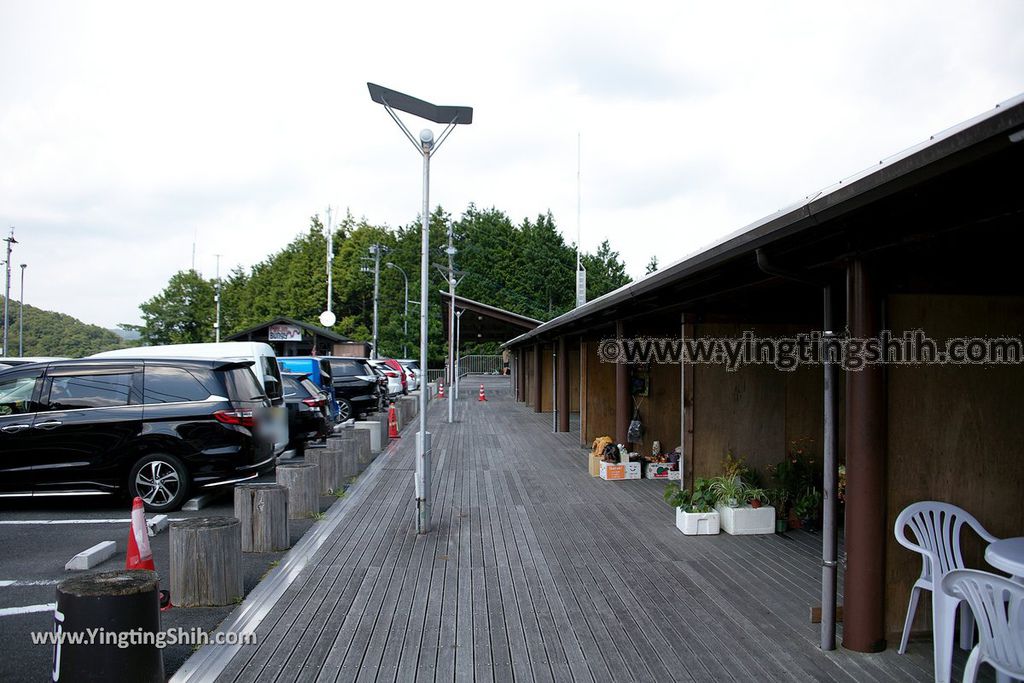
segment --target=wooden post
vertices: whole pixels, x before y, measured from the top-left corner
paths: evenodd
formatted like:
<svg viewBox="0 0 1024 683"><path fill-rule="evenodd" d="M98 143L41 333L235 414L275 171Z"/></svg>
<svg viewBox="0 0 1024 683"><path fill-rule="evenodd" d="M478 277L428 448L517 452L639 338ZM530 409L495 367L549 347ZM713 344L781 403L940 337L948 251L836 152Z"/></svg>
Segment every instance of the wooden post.
<svg viewBox="0 0 1024 683"><path fill-rule="evenodd" d="M74 577L60 582L56 590L56 613L51 612L56 633L81 633L100 628L108 634L129 633L149 634L154 637L161 630L158 595L159 578L156 572L147 570L119 570ZM156 647L155 640L148 644L138 643L126 648L88 643L77 643L68 639L54 647L53 679L64 681L96 681L105 680L166 681L161 650Z"/></svg>
<svg viewBox="0 0 1024 683"><path fill-rule="evenodd" d="M170 525L170 590L173 603L183 607L229 605L244 596L241 560L241 537L239 520L229 517L190 518Z"/></svg>
<svg viewBox="0 0 1024 683"><path fill-rule="evenodd" d="M542 347L539 343L534 346L533 366L532 370L533 380L531 388L533 396L532 397L534 412L542 412L542 384L543 380L542 371Z"/></svg>
<svg viewBox="0 0 1024 683"><path fill-rule="evenodd" d="M558 416L557 431L568 432L570 424L570 410L569 363L568 346L565 335L558 337L557 348L557 374L555 403Z"/></svg>
<svg viewBox="0 0 1024 683"><path fill-rule="evenodd" d="M306 462L316 464L319 468L319 494L324 495L332 495L343 490L347 479L345 472L345 463L340 450L332 448L310 449L306 455Z"/></svg>
<svg viewBox="0 0 1024 683"><path fill-rule="evenodd" d="M288 506L288 491L283 485L266 483L238 484L234 491L234 513L240 524L242 552L274 552L289 549ZM310 452L323 452L320 448Z"/></svg>
<svg viewBox="0 0 1024 683"><path fill-rule="evenodd" d="M615 366L615 436L617 443L627 445L628 427L631 417L629 383L629 370L626 364L617 362ZM625 334L623 321L617 321L616 326L616 337L622 339Z"/></svg>
<svg viewBox="0 0 1024 683"><path fill-rule="evenodd" d="M369 433L364 430L351 430L346 432L346 438L350 438L356 442L355 448L357 460L361 469L365 469L373 459L373 452L371 448L371 441Z"/></svg>
<svg viewBox="0 0 1024 683"><path fill-rule="evenodd" d="M289 519L307 518L319 512L319 465L308 463L292 464L278 465L276 469L278 483L288 487L289 502L288 507Z"/></svg>
<svg viewBox="0 0 1024 683"><path fill-rule="evenodd" d="M328 439L328 449L336 451L341 454L342 461L341 465L342 471L342 475L347 483L348 479L358 475L360 471L359 464L359 453L358 446L359 442L354 438L345 438L342 434L336 437Z"/></svg>

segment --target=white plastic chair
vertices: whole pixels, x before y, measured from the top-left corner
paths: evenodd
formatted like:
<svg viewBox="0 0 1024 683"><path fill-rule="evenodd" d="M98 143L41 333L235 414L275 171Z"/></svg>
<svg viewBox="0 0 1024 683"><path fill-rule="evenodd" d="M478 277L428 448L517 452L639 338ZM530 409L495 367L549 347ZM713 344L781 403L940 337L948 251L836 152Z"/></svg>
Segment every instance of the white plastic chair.
<svg viewBox="0 0 1024 683"><path fill-rule="evenodd" d="M964 568L960 543L962 528L966 523L988 544L996 540L970 513L954 505L936 501L924 501L909 505L897 517L894 530L896 539L901 545L922 555L922 572L912 589L900 645L898 651L901 655L905 652L921 590L932 591L933 654L936 683L949 683L952 661L953 631L956 609L962 600L937 590L936 586L949 571ZM969 610L961 609L961 648L971 649L973 635L973 619ZM906 532L909 527L914 539L908 538Z"/></svg>
<svg viewBox="0 0 1024 683"><path fill-rule="evenodd" d="M979 642L973 649L966 663L963 678L964 683L974 683L981 663L988 662L1000 675L1000 681L1010 678L1024 679L1024 586L1006 578L982 571L962 569L952 571L945 575L940 582L940 591L955 600L964 600L969 605L978 626Z"/></svg>

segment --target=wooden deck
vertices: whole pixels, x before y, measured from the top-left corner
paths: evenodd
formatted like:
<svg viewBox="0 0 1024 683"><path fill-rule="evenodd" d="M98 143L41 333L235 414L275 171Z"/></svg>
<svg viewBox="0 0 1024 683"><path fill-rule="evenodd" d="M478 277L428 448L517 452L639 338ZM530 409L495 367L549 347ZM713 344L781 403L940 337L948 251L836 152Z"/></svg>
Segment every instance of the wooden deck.
<svg viewBox="0 0 1024 683"><path fill-rule="evenodd" d="M606 482L589 477L575 434L551 434L551 416L535 414L512 401L506 378L484 378L489 402L478 404L472 391L459 403L457 424L442 423L445 408L439 400L431 405L434 458L432 533L418 537L414 532L413 471L414 425L405 430L399 448L365 475L368 481L346 505L345 519L258 627L259 644L239 651L218 680L501 681L721 681L726 680L931 681L931 641L915 642L905 657L890 650L875 656L817 649L818 627L809 623L808 608L819 603L820 539L815 535L685 537L675 529L673 511L660 500L664 484L650 481Z"/></svg>

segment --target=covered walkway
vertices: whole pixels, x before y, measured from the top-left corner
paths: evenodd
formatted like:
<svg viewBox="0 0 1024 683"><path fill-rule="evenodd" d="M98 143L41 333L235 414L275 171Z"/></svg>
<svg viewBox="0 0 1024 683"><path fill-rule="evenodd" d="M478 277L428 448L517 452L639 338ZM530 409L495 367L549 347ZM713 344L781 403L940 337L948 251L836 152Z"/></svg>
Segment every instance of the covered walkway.
<svg viewBox="0 0 1024 683"><path fill-rule="evenodd" d="M442 423L443 403L431 404L430 423L434 438L433 516L431 534L414 534L413 463L415 424L375 462L343 505L331 511L341 522L257 627L258 645L240 648L223 671L203 671L200 676L226 681L358 680L691 681L756 680L931 681L931 642L912 643L908 655L822 652L817 648L818 627L809 622L809 610L819 602L820 538L803 532L765 536L685 537L673 527L671 509L660 500L664 484L651 481L607 482L589 477L576 434L551 432L551 418L515 403L507 377L470 378L467 386L485 383L489 401L481 404L469 390L459 404L456 425Z"/></svg>

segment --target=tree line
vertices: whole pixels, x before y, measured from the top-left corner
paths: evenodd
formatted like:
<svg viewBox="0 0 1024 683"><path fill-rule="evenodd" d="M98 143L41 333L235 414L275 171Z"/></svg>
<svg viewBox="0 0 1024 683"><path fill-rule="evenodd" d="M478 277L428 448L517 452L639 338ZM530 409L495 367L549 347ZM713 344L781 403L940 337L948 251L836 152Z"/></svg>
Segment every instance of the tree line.
<svg viewBox="0 0 1024 683"><path fill-rule="evenodd" d="M430 359L439 363L445 356L439 292L447 289L445 275L433 264L447 268L447 247L449 231L456 249L455 268L465 274L456 294L540 320L550 320L575 306L576 247L565 242L549 212L516 224L503 212L494 208L482 210L471 204L457 220L439 207L430 216L431 271L430 276ZM370 246L377 244L383 248L380 279L379 338L381 356L398 356L406 348L418 348L419 308L411 303L408 314L409 339L403 337L404 272L408 276L409 300L420 302L420 222L392 229L355 219L349 213L333 231L332 308L338 319L333 331L360 341L371 338L373 303L373 276L361 270L371 257ZM221 338L282 315L316 325L327 301L326 260L328 246L324 226L319 215L312 216L308 228L283 249L248 269L235 268L221 282ZM216 282L190 269L174 274L161 292L140 305L142 324L121 326L139 331L142 345L214 341ZM604 240L595 252L580 255L587 272L588 301L630 282L619 254ZM464 346L466 353L494 353L495 343Z"/></svg>

